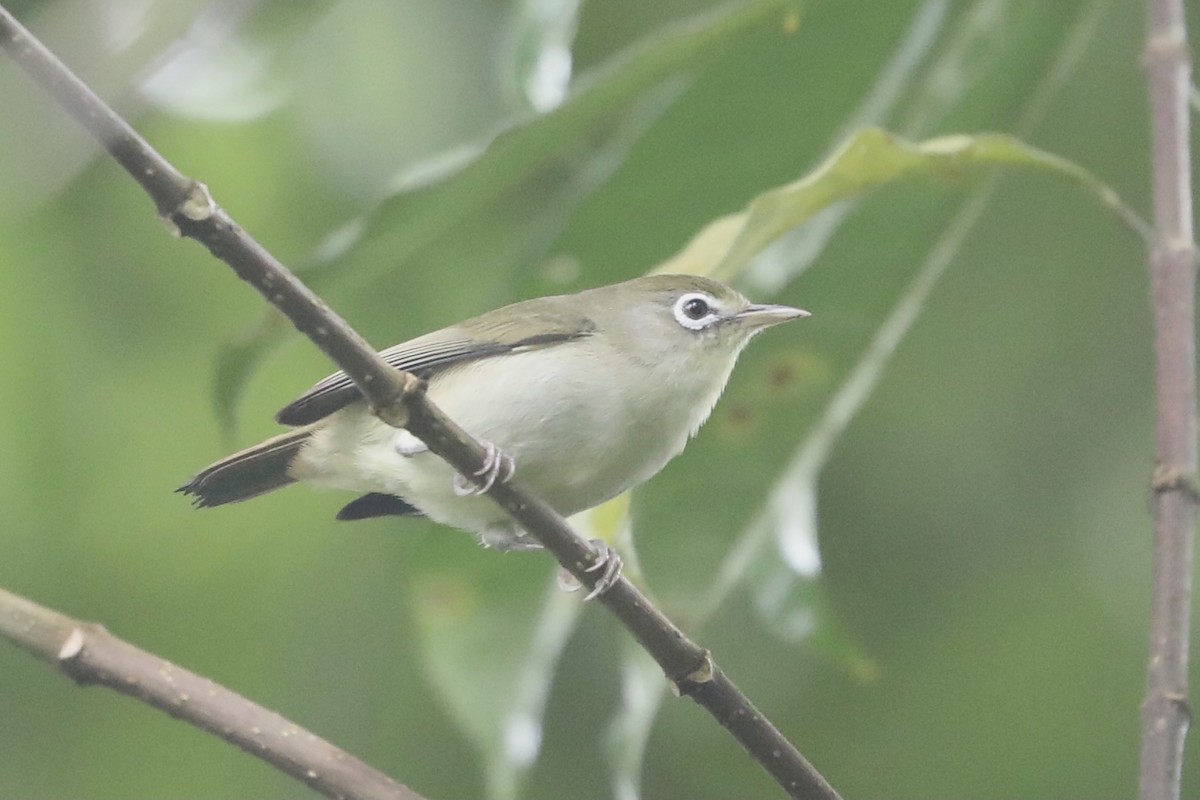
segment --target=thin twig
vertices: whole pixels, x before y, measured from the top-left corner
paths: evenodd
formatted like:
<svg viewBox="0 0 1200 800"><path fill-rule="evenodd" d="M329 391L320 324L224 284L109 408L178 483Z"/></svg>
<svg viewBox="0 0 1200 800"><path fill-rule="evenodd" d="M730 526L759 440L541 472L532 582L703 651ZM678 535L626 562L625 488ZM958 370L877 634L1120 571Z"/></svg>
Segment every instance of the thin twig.
<svg viewBox="0 0 1200 800"><path fill-rule="evenodd" d="M1153 479L1155 520L1153 582L1146 692L1142 707L1141 800L1176 800L1180 795L1184 740L1190 721L1187 680L1193 555L1196 514L1197 443L1194 309L1196 249L1193 228L1188 103L1191 71L1182 0L1147 0L1148 21L1145 60L1152 114L1155 222L1157 237L1149 257L1156 330L1155 345L1157 377L1157 457Z"/></svg>
<svg viewBox="0 0 1200 800"><path fill-rule="evenodd" d="M486 456L483 447L427 400L421 380L393 370L342 320L218 207L203 185L180 174L0 6L0 45L130 172L154 200L160 216L182 234L201 243L270 301L350 376L381 419L390 424L406 427L461 474L478 474ZM793 799L835 800L838 796L830 785L717 667L708 652L690 640L627 580L621 579L600 598L656 660L681 693L690 696L717 718ZM488 494L586 586L593 587L600 573L587 571L597 557L589 544L575 533L552 507L522 488L518 482L496 483Z"/></svg>
<svg viewBox="0 0 1200 800"><path fill-rule="evenodd" d="M138 699L231 743L329 797L383 800L423 800L421 796L328 742L303 729L287 719L227 689L111 635L101 625L81 622L0 589L0 633L42 660L51 663L82 686L101 685Z"/></svg>

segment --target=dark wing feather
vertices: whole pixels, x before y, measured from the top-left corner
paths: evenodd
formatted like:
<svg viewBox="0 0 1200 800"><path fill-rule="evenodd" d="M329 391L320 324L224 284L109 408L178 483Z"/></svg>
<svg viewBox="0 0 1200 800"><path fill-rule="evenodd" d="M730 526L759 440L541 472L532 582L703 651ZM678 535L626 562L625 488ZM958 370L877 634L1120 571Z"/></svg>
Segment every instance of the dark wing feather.
<svg viewBox="0 0 1200 800"><path fill-rule="evenodd" d="M385 350L380 353L386 362L397 369L412 372L425 379L440 370L456 364L505 352L507 348L498 344L480 343L450 328ZM292 426L306 425L319 420L359 399L361 395L357 388L344 372L339 371L325 378L278 412L275 418L279 423Z"/></svg>
<svg viewBox="0 0 1200 800"><path fill-rule="evenodd" d="M512 352L550 346L590 335L594 328L592 321L580 314L564 312L554 298L538 298L485 314L460 325L442 329L379 352L385 361L397 369L411 372L424 379L455 365ZM361 393L345 373L339 371L317 383L301 396L278 412L275 419L281 424L296 426L311 424L360 399ZM537 318L541 332L528 336L530 315Z"/></svg>

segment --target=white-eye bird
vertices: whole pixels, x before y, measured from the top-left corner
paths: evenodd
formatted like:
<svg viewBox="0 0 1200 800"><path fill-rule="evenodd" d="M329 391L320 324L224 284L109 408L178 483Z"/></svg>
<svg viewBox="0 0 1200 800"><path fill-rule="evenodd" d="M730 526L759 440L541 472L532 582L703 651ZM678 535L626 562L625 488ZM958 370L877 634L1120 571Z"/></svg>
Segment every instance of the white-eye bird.
<svg viewBox="0 0 1200 800"><path fill-rule="evenodd" d="M381 351L386 362L428 381L428 398L473 436L489 445L491 471L481 488L465 480L410 433L379 421L344 372L329 376L279 412L276 420L295 429L225 458L204 469L177 491L193 496L196 507L216 506L248 499L299 481L363 494L338 512L338 519L424 515L440 523L476 533L483 546L507 550L538 547L499 506L480 494L494 479L507 480L514 468L522 483L565 516L589 509L649 479L676 456L708 417L727 382L738 355L754 335L771 325L809 315L805 311L781 305L757 305L718 281L692 275L653 275L566 295L538 298L513 304Z"/></svg>

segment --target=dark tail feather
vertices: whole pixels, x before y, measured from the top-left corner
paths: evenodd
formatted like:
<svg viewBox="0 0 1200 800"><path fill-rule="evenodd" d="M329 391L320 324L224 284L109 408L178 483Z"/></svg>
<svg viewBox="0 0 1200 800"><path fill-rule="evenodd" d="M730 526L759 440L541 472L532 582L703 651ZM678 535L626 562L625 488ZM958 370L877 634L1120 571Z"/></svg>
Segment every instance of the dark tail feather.
<svg viewBox="0 0 1200 800"><path fill-rule="evenodd" d="M278 489L295 481L287 473L292 461L309 436L308 430L297 430L274 437L252 447L228 456L204 469L176 491L193 497L195 507L211 507L245 500Z"/></svg>

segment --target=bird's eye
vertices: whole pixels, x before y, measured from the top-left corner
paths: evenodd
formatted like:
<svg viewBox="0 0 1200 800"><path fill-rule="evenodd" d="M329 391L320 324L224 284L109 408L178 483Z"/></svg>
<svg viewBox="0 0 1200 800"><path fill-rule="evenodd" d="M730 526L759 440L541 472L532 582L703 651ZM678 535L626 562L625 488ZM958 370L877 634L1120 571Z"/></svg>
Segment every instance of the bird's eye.
<svg viewBox="0 0 1200 800"><path fill-rule="evenodd" d="M691 330L699 330L706 327L718 318L710 297L700 293L690 293L682 296L675 304L674 313L677 322L684 327Z"/></svg>
<svg viewBox="0 0 1200 800"><path fill-rule="evenodd" d="M709 313L709 307L706 301L698 297L694 297L687 300L683 303L682 308L684 314L691 319L696 320L701 319Z"/></svg>

